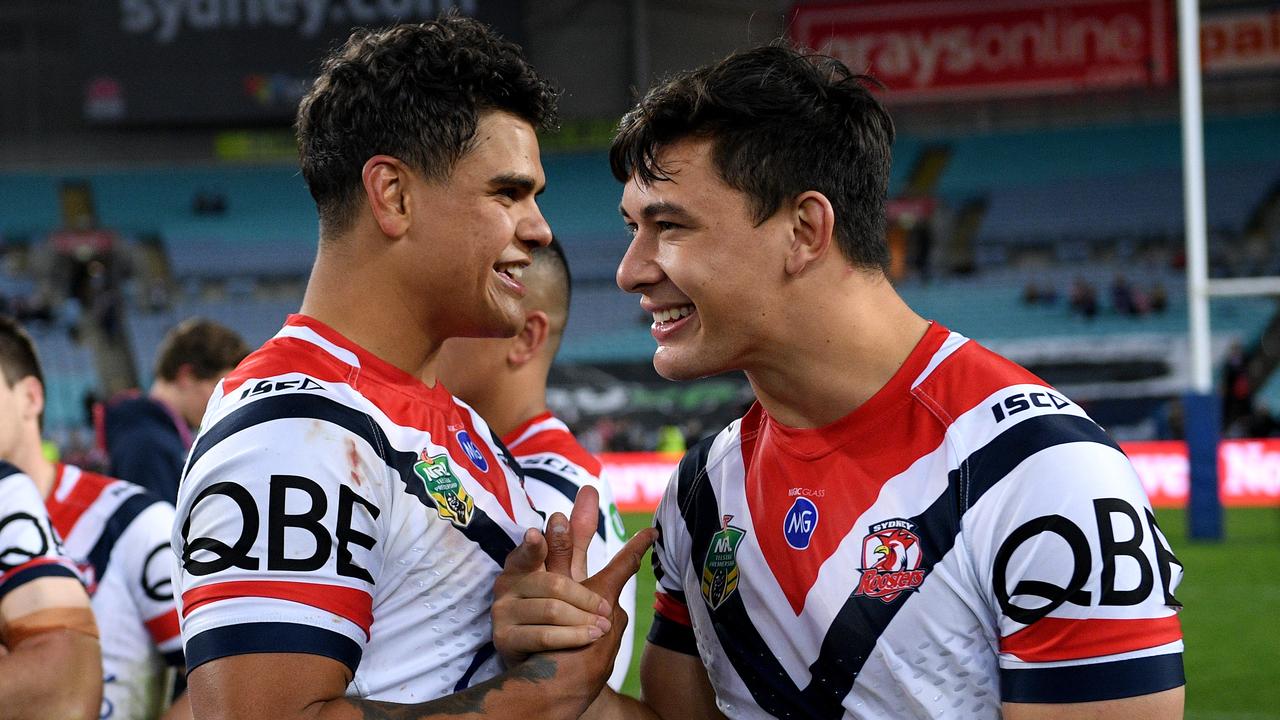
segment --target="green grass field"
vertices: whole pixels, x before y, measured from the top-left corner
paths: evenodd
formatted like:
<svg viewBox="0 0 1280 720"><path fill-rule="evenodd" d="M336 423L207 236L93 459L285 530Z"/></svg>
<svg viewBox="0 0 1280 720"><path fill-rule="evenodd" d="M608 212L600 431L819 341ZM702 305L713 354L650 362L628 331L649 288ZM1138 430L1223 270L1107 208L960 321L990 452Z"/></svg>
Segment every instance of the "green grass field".
<svg viewBox="0 0 1280 720"><path fill-rule="evenodd" d="M1219 544L1191 543L1185 537L1186 518L1183 511L1160 511L1159 521L1187 572L1175 595L1186 605L1181 617L1186 646L1185 666L1188 679L1187 720L1249 720L1280 719L1280 509L1236 509L1226 513L1226 540ZM638 695L638 661L652 617L651 606L654 580L647 560L638 577L637 647L624 691ZM624 515L628 530L633 532L651 521L647 514Z"/></svg>

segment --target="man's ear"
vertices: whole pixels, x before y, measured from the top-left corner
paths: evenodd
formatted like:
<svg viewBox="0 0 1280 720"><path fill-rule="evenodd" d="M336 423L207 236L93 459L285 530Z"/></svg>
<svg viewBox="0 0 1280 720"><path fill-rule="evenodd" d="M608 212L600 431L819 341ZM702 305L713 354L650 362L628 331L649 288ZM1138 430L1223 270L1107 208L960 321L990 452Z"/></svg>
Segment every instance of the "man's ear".
<svg viewBox="0 0 1280 720"><path fill-rule="evenodd" d="M792 242L788 250L785 263L785 269L788 274L793 276L801 274L805 269L831 251L834 238L834 210L829 200L821 193L814 191L807 191L797 196L793 202L793 227Z"/></svg>
<svg viewBox="0 0 1280 720"><path fill-rule="evenodd" d="M516 367L520 367L534 359L546 344L549 337L549 319L547 314L539 309L526 314L524 325L520 331L513 339L507 357L509 363Z"/></svg>
<svg viewBox="0 0 1280 720"><path fill-rule="evenodd" d="M34 418L39 418L44 409L45 403L45 393L41 381L34 376L28 376L17 382L14 390L22 400L23 414L23 419Z"/></svg>
<svg viewBox="0 0 1280 720"><path fill-rule="evenodd" d="M377 155L368 159L362 169L362 184L373 217L383 234L390 238L398 238L407 233L410 222L410 210L408 200L409 168L401 161L388 155Z"/></svg>

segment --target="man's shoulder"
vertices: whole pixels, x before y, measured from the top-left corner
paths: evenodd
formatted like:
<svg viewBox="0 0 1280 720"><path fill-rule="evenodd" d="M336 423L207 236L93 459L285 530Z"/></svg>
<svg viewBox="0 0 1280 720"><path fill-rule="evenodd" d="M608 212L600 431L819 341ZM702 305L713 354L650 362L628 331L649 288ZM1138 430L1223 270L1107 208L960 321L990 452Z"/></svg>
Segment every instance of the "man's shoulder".
<svg viewBox="0 0 1280 720"><path fill-rule="evenodd" d="M104 419L105 430L110 435L144 433L151 434L178 435L171 416L168 411L159 401L140 394L131 394L110 402L105 410Z"/></svg>
<svg viewBox="0 0 1280 720"><path fill-rule="evenodd" d="M523 467L546 465L558 468L564 474L599 479L603 473L603 466L600 460L583 447L564 423L553 417L549 421L533 426L509 445L512 454Z"/></svg>

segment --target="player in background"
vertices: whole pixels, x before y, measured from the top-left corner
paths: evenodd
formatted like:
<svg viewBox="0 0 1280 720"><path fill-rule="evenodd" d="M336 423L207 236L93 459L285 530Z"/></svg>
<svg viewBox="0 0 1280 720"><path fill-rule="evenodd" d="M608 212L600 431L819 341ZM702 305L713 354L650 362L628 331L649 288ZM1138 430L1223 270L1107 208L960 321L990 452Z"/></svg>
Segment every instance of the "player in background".
<svg viewBox="0 0 1280 720"><path fill-rule="evenodd" d="M535 199L545 184L535 131L553 118L555 96L513 46L474 20L448 14L433 22L355 33L322 62L319 76L299 106L297 124L302 172L319 211L320 242L300 312L216 388L188 461L172 541L180 562L175 574L193 710L202 720L265 718L573 718L604 688L625 622L615 600L653 536L641 532L606 569L580 586L565 578L577 614L579 642L600 638L582 650L530 656L504 672L491 639L490 603L504 563L523 571L540 565L549 544L569 539L569 521L555 513L544 542L541 521L483 419L436 382L437 351L450 336L512 336L524 323L520 269L530 264L530 253L552 239Z"/></svg>
<svg viewBox="0 0 1280 720"><path fill-rule="evenodd" d="M145 396L132 392L112 399L105 410L103 427L111 474L145 488L172 505L176 500L178 483L192 440L216 383L248 354L248 347L235 331L210 320L192 318L182 322L167 333L158 351L153 385Z"/></svg>
<svg viewBox="0 0 1280 720"><path fill-rule="evenodd" d="M47 460L43 454L40 423L44 405L44 381L35 347L29 335L9 318L0 315L0 423L10 430L0 444L0 460L11 463L32 479L67 556L76 563L87 582L93 611L99 621L103 679L102 710L93 717L116 720L174 720L192 715L184 693L165 714L172 667L180 672L184 666L171 581L173 558L169 543L174 518L173 507L136 485Z"/></svg>
<svg viewBox="0 0 1280 720"><path fill-rule="evenodd" d="M0 715L17 720L42 720L49 718L92 720L98 717L102 694L102 664L96 626L88 597L71 560L64 555L41 498L31 479L11 463L0 459ZM15 391L25 375L16 373L8 362L0 362L0 452L18 445L23 426L9 420L10 410L22 402ZM19 352L7 333L0 335L0 359ZM0 316L4 327L13 327L12 321Z"/></svg>
<svg viewBox="0 0 1280 720"><path fill-rule="evenodd" d="M63 555L36 488L29 477L7 462L0 460L0 713L7 720L96 720L102 697L102 666L96 626L89 600L70 560ZM6 390L0 386L0 403L7 403ZM1 425L0 435L8 431Z"/></svg>
<svg viewBox="0 0 1280 720"><path fill-rule="evenodd" d="M599 492L597 535L587 549L587 573L596 573L624 546L626 533L600 462L579 444L563 422L551 414L546 403L547 378L565 330L570 305L571 275L562 246L554 238L548 246L532 251L532 263L519 277L528 290L523 300L524 324L512 339L454 338L445 343L439 355L438 377L445 387L476 410L499 436L522 469L525 490L536 509L548 515L558 511L569 517L580 488L590 485ZM634 625L628 623L608 685L619 691L631 663ZM635 578L630 579L620 597L620 606L631 618L635 611Z"/></svg>
<svg viewBox="0 0 1280 720"><path fill-rule="evenodd" d="M1159 529L1137 476L1119 448L1079 407L1027 371L910 310L887 280L883 211L893 134L892 121L860 77L835 60L775 44L675 77L652 89L622 121L610 153L615 176L625 184L620 210L633 236L618 271L618 283L652 313L656 371L674 381L743 369L759 400L744 417L686 453L655 515L662 535L655 550L656 614L641 663L644 706L604 692L597 707L613 716L868 718L1181 718L1183 702L1182 640L1174 593L1183 572ZM495 613L496 634L506 639L511 616L537 625L537 612Z"/></svg>

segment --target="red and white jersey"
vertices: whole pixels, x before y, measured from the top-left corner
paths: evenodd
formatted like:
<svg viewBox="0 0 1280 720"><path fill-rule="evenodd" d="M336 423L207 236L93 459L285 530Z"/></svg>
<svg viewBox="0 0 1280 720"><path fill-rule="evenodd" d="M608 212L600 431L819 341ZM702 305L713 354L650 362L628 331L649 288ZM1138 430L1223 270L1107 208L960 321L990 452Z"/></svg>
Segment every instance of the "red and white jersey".
<svg viewBox="0 0 1280 720"><path fill-rule="evenodd" d="M1149 694L1183 685L1182 640L1174 593L1183 571L1158 527L1138 478L1121 450L1080 408L1027 371L935 323L889 383L853 413L821 429L782 427L758 406L684 457L656 513L662 534L655 555L658 595L651 643L701 656L723 713L734 718L998 718L1002 702L1071 703Z"/></svg>
<svg viewBox="0 0 1280 720"><path fill-rule="evenodd" d="M587 564L589 575L598 572L625 545L625 528L615 503L612 489L604 475L602 463L580 445L563 422L547 412L530 419L505 436L502 440L521 467L525 480L525 489L534 506L548 516L556 511L570 516L579 488L589 485L598 490L600 506L596 536L588 548ZM618 601L630 618L608 684L615 690L621 689L631 662L634 641L636 580L633 576L624 587Z"/></svg>
<svg viewBox="0 0 1280 720"><path fill-rule="evenodd" d="M188 668L225 656L261 652L313 653L343 662L355 675L347 695L401 703L421 702L459 691L501 672L490 636L493 583L508 553L519 543L526 528L543 525L524 493L513 463L480 417L438 385L432 389L313 319L295 314L276 336L242 362L215 390L184 473L172 543L180 561L175 576Z"/></svg>
<svg viewBox="0 0 1280 720"><path fill-rule="evenodd" d="M39 491L31 478L9 463L0 460L0 599L28 582L44 577L67 577L79 579L73 562L65 555L59 538L53 529Z"/></svg>
<svg viewBox="0 0 1280 720"><path fill-rule="evenodd" d="M167 704L166 691L170 688L168 667L182 668L184 663L171 579L173 557L170 542L174 519L173 507L137 484L92 473L74 466L58 464L55 484L44 502L55 530L63 537L66 553L76 562L87 581L92 607L99 627L104 673L103 703L100 719L150 720L159 717Z"/></svg>

